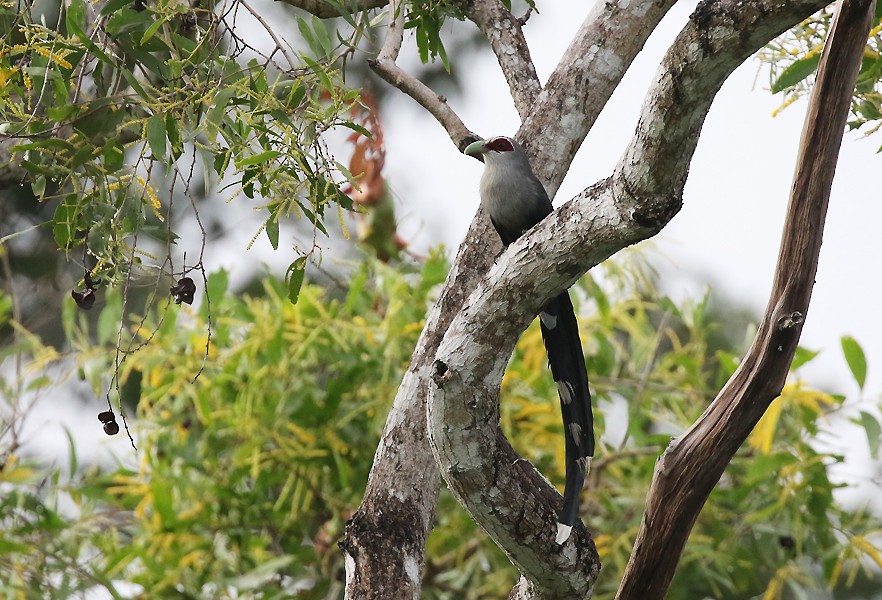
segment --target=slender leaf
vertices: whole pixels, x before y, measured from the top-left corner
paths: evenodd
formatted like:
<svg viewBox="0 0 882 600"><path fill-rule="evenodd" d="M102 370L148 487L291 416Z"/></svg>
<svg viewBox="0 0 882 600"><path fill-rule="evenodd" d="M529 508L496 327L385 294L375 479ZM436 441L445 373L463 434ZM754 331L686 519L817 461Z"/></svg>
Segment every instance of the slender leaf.
<svg viewBox="0 0 882 600"><path fill-rule="evenodd" d="M813 55L796 61L790 65L780 74L771 87L772 93L778 93L797 84L813 73L817 68L820 58L820 52Z"/></svg>
<svg viewBox="0 0 882 600"><path fill-rule="evenodd" d="M150 117L147 122L146 133L148 144L154 157L161 161L165 159L167 135L165 117L163 114L159 113Z"/></svg>
<svg viewBox="0 0 882 600"><path fill-rule="evenodd" d="M847 363L856 381L862 390L866 382L867 367L866 358L862 348L856 340L850 336L844 336L841 340L842 349Z"/></svg>
<svg viewBox="0 0 882 600"><path fill-rule="evenodd" d="M865 430L867 437L869 450L872 457L878 457L880 446L880 441L882 441L882 427L877 419L871 414L865 411L860 411L860 424Z"/></svg>
<svg viewBox="0 0 882 600"><path fill-rule="evenodd" d="M305 273L306 257L302 255L290 264L286 272L286 278L287 296L292 304L296 304L299 298L300 292L303 282Z"/></svg>

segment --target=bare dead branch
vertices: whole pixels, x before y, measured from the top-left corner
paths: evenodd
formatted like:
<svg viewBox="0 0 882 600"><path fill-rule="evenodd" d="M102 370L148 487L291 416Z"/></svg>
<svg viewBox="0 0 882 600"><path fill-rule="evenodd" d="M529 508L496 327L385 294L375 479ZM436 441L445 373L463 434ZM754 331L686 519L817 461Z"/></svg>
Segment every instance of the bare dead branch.
<svg viewBox="0 0 882 600"><path fill-rule="evenodd" d="M390 5L390 22L383 46L377 58L368 60L368 64L383 79L415 100L432 115L444 127L454 144L462 151L469 143L478 138L464 124L459 117L447 103L446 98L436 93L423 83L399 67L396 62L402 44L404 24L404 8L399 0L391 0Z"/></svg>
<svg viewBox="0 0 882 600"><path fill-rule="evenodd" d="M278 38L271 27L266 22L262 17L259 12L255 11L245 0L237 0L260 24L268 34L276 45L276 49L281 52L283 56L286 60L290 71L295 71L297 68L295 64L286 50L284 44ZM275 50L267 57L271 60L275 52Z"/></svg>
<svg viewBox="0 0 882 600"><path fill-rule="evenodd" d="M681 437L672 441L656 466L644 516L617 600L651 600L664 598L684 546L700 510L734 454L783 387L802 329L817 268L830 190L856 79L877 0L840 0L823 54L807 112L773 286L766 312L750 350L737 370L699 420Z"/></svg>
<svg viewBox="0 0 882 600"><path fill-rule="evenodd" d="M532 108L541 89L541 84L532 61L527 43L522 30L522 23L498 0L468 0L460 3L460 7L468 18L473 21L487 38L509 85L510 92L516 108L522 119L526 118Z"/></svg>
<svg viewBox="0 0 882 600"><path fill-rule="evenodd" d="M522 27L525 26L533 12L533 7L529 6L523 16L517 19L518 24Z"/></svg>
<svg viewBox="0 0 882 600"><path fill-rule="evenodd" d="M405 15L401 0L392 0L389 9L389 16L390 20L386 36L382 47L377 58L390 60L394 63L398 58L403 40L404 22Z"/></svg>
<svg viewBox="0 0 882 600"><path fill-rule="evenodd" d="M323 19L336 17L340 16L340 12L334 5L323 0L279 0L285 3L305 11ZM340 4L347 9L351 9L355 12L373 9L382 7L389 3L389 0L340 0Z"/></svg>

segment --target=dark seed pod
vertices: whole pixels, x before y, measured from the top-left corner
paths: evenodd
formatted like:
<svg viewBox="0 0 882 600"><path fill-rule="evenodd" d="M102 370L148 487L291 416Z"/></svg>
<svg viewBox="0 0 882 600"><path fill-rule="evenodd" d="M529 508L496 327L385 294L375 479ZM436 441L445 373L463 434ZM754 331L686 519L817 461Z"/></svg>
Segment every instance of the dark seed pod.
<svg viewBox="0 0 882 600"><path fill-rule="evenodd" d="M195 284L191 278L187 277L180 278L176 285L170 288L170 292L174 299L176 304L187 303L188 305L192 304L196 290Z"/></svg>
<svg viewBox="0 0 882 600"><path fill-rule="evenodd" d="M88 310L92 308L95 302L95 295L92 289L87 289L83 292L79 292L75 290L71 290L71 295L79 307L84 310Z"/></svg>
<svg viewBox="0 0 882 600"><path fill-rule="evenodd" d="M98 414L98 418L101 423L107 423L115 420L114 413L109 410L107 411L103 411Z"/></svg>
<svg viewBox="0 0 882 600"><path fill-rule="evenodd" d="M103 428L105 433L110 436L116 435L120 429L118 424L114 421L109 421L104 424Z"/></svg>

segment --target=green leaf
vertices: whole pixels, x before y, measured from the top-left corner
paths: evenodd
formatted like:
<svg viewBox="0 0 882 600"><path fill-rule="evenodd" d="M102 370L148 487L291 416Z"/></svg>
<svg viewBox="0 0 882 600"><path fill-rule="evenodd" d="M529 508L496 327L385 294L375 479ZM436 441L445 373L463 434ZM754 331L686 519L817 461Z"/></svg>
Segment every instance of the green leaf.
<svg viewBox="0 0 882 600"><path fill-rule="evenodd" d="M265 230L268 238L274 250L278 250L279 236L279 222L275 215L271 215L265 225Z"/></svg>
<svg viewBox="0 0 882 600"><path fill-rule="evenodd" d="M211 142L214 142L218 131L222 125L227 106L238 91L232 87L226 87L219 90L215 96L212 108L209 110L205 118L205 128L206 134Z"/></svg>
<svg viewBox="0 0 882 600"><path fill-rule="evenodd" d="M867 368L867 364L865 355L861 347L853 337L849 336L843 336L841 340L842 349L847 363L860 389L863 389L866 380Z"/></svg>
<svg viewBox="0 0 882 600"><path fill-rule="evenodd" d="M341 123L342 126L350 129L364 136L369 139L373 137L370 131L360 125L350 121L345 121Z"/></svg>
<svg viewBox="0 0 882 600"><path fill-rule="evenodd" d="M872 457L878 457L880 446L880 441L882 441L882 427L877 419L871 414L861 410L859 424L864 428L867 436L869 450Z"/></svg>
<svg viewBox="0 0 882 600"><path fill-rule="evenodd" d="M306 86L299 80L292 80L290 85L285 85L282 89L290 88L285 99L285 103L286 107L293 110L300 106L306 94ZM283 82L284 84L289 82Z"/></svg>
<svg viewBox="0 0 882 600"><path fill-rule="evenodd" d="M170 112L165 115L166 129L167 136L172 150L172 154L175 159L179 158L183 151L183 144L181 135L176 116L174 113Z"/></svg>
<svg viewBox="0 0 882 600"><path fill-rule="evenodd" d="M78 465L76 449L76 445L68 427L64 427L63 429L67 438L69 457L69 463L68 467L71 474L77 473L77 465Z"/></svg>
<svg viewBox="0 0 882 600"><path fill-rule="evenodd" d="M167 135L166 130L165 115L158 113L150 117L147 122L146 133L148 144L155 158L161 161L165 159Z"/></svg>
<svg viewBox="0 0 882 600"><path fill-rule="evenodd" d="M312 28L315 35L315 38L319 45L319 47L322 51L322 55L327 56L333 52L334 44L326 25L324 21L313 15L312 20Z"/></svg>
<svg viewBox="0 0 882 600"><path fill-rule="evenodd" d="M85 3L81 0L71 0L67 6L65 18L66 27L69 33L74 34L83 39L83 33L86 21L86 14Z"/></svg>
<svg viewBox="0 0 882 600"><path fill-rule="evenodd" d="M167 17L154 21L146 30L142 36L139 43L142 45L146 44L156 33L159 29L166 21Z"/></svg>
<svg viewBox="0 0 882 600"><path fill-rule="evenodd" d="M118 138L114 138L108 141L102 151L103 165L108 172L113 173L121 169L124 163L124 150L122 146L119 142Z"/></svg>
<svg viewBox="0 0 882 600"><path fill-rule="evenodd" d="M132 0L111 0L100 9L100 15L104 16L108 16L112 14L118 10L123 8L132 4Z"/></svg>
<svg viewBox="0 0 882 600"><path fill-rule="evenodd" d="M282 154L282 152L274 150L268 150L235 162L237 168L266 163L274 159Z"/></svg>
<svg viewBox="0 0 882 600"><path fill-rule="evenodd" d="M76 234L76 223L79 211L78 195L74 194L68 194L55 210L53 221L53 234L58 247L63 249L67 249L71 246Z"/></svg>
<svg viewBox="0 0 882 600"><path fill-rule="evenodd" d="M213 167L215 171L219 176L223 176L229 163L229 160L231 156L231 153L228 149L223 151L218 151L214 156L213 163Z"/></svg>
<svg viewBox="0 0 882 600"><path fill-rule="evenodd" d="M99 314L97 326L97 333L98 341L103 344L109 344L115 342L118 337L122 312L122 302L121 297L117 289L109 288L106 294L106 304ZM99 292L99 301L100 299L100 290Z"/></svg>
<svg viewBox="0 0 882 600"><path fill-rule="evenodd" d="M778 93L797 84L813 73L817 68L821 54L817 54L796 61L787 67L778 77L776 81L772 83L771 89L772 93Z"/></svg>
<svg viewBox="0 0 882 600"><path fill-rule="evenodd" d="M297 303L304 278L305 272L305 268L307 257L302 255L289 265L285 276L288 300L293 304Z"/></svg>
<svg viewBox="0 0 882 600"><path fill-rule="evenodd" d="M418 48L418 53L423 64L427 64L429 61L429 51L430 49L429 36L423 28L416 28L416 40Z"/></svg>
<svg viewBox="0 0 882 600"><path fill-rule="evenodd" d="M309 25L304 19L297 17L297 25L300 33L304 40L311 49L315 49L317 44Z"/></svg>
<svg viewBox="0 0 882 600"><path fill-rule="evenodd" d="M173 492L171 483L160 478L153 478L151 481L151 489L153 493L153 506L160 518L163 525L168 526L173 525L177 520L177 516L174 510Z"/></svg>
<svg viewBox="0 0 882 600"><path fill-rule="evenodd" d="M208 276L207 281L206 297L210 296L212 298L217 300L223 297L228 288L229 280L229 275L227 271L222 269Z"/></svg>
<svg viewBox="0 0 882 600"><path fill-rule="evenodd" d="M115 12L108 18L106 27L108 34L115 38L118 43L123 41L122 34L142 32L146 30L153 23L152 18L152 14L146 11L136 11L127 6ZM134 42L134 39L129 38L128 42Z"/></svg>
<svg viewBox="0 0 882 600"><path fill-rule="evenodd" d="M42 199L45 191L46 184L46 180L45 176L41 175L35 178L31 185L33 193L38 199Z"/></svg>
<svg viewBox="0 0 882 600"><path fill-rule="evenodd" d="M791 366L791 371L793 371L815 358L821 351L817 351L809 350L801 346L798 346L795 353Z"/></svg>

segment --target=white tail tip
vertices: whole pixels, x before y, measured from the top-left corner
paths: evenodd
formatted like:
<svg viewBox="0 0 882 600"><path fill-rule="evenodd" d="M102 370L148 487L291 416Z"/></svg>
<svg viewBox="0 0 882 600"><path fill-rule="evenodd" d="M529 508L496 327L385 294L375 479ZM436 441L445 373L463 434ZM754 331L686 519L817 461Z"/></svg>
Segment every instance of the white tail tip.
<svg viewBox="0 0 882 600"><path fill-rule="evenodd" d="M571 534L572 527L559 522L557 525L556 543L559 545L563 545L569 538Z"/></svg>

